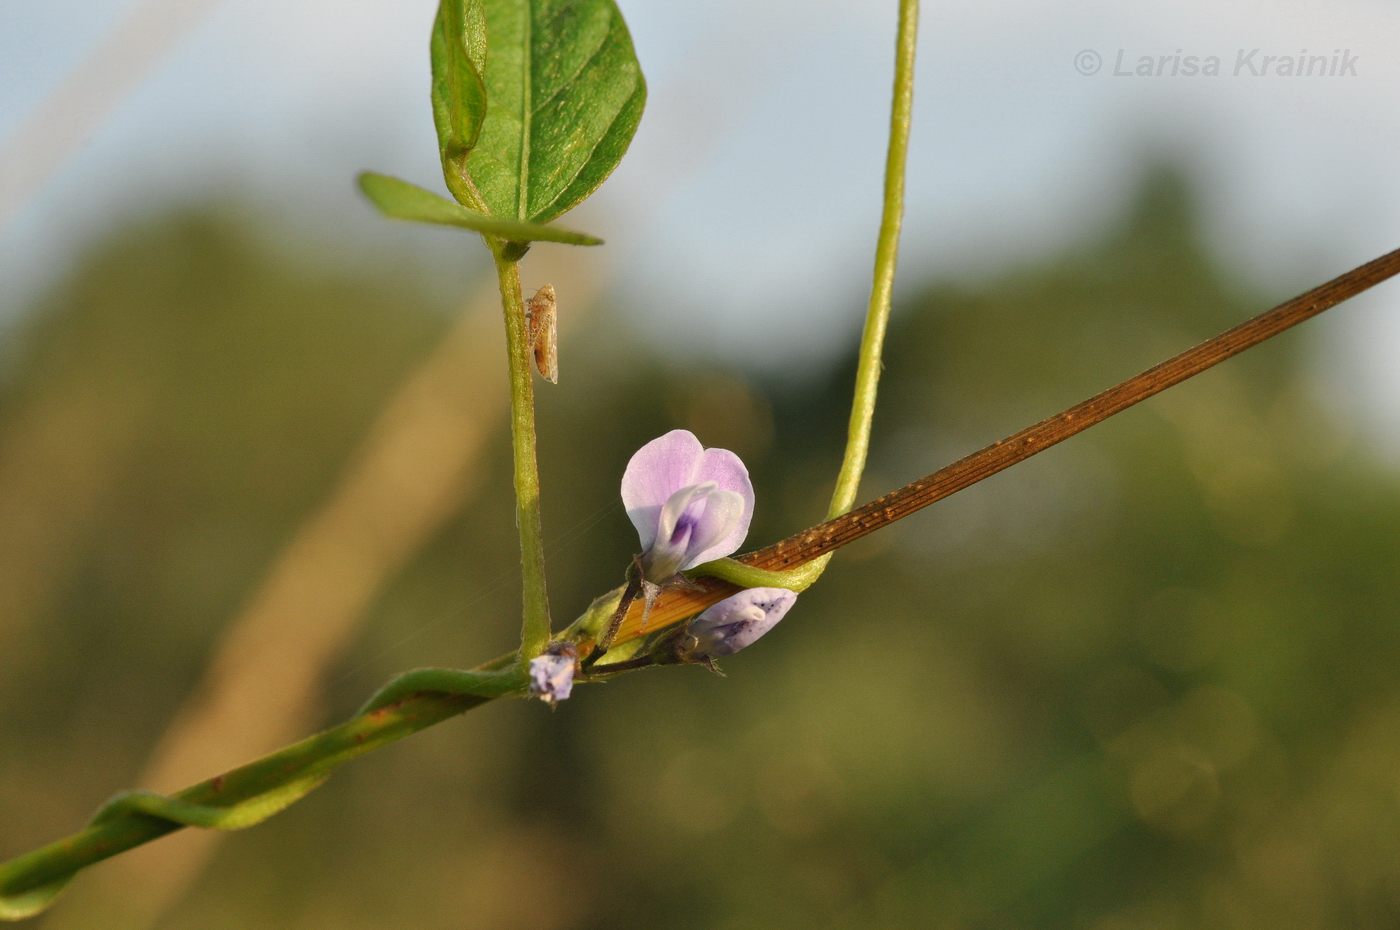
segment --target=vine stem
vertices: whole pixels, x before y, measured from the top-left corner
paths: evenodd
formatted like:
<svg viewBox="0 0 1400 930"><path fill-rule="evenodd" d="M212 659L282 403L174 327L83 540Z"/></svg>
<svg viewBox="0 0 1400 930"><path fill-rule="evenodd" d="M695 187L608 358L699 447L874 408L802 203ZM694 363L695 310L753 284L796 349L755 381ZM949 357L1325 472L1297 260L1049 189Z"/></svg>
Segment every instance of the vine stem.
<svg viewBox="0 0 1400 930"><path fill-rule="evenodd" d="M880 377L883 367L882 354L892 303L904 209L909 139L911 130L919 11L919 0L899 0L890 130L885 169L882 217L877 240L873 279L860 346L845 451L828 509L828 520L849 511L856 500L867 459ZM807 564L804 576L782 585L802 591L821 577L831 558L830 552Z"/></svg>
<svg viewBox="0 0 1400 930"><path fill-rule="evenodd" d="M903 215L909 139L911 130L919 6L918 0L901 0L899 8L892 107L884 186L883 214L877 244L873 281L861 343L845 453L827 515L829 519L849 511L855 501L866 462L882 364L882 352L890 314Z"/></svg>
<svg viewBox="0 0 1400 930"><path fill-rule="evenodd" d="M527 680L517 667L495 672L422 669L403 674L378 691L353 719L262 758L164 798L147 792L120 794L101 809L86 829L0 865L0 919L15 920L37 914L49 905L76 872L85 867L175 831L188 824L219 829L241 829L277 813L319 786L336 767L351 759L450 718L497 697L524 692Z"/></svg>
<svg viewBox="0 0 1400 930"><path fill-rule="evenodd" d="M518 262L495 250L508 350L516 516L521 552L523 597L521 646L518 656L522 668L544 649L552 636L546 582L541 520L540 486L537 459L533 380Z"/></svg>

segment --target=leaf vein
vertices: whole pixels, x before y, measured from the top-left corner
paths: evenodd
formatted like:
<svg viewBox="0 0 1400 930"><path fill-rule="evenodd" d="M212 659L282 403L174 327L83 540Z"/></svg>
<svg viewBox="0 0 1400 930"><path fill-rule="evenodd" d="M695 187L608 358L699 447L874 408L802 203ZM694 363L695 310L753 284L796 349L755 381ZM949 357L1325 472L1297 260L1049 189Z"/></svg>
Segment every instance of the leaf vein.
<svg viewBox="0 0 1400 930"><path fill-rule="evenodd" d="M635 90L617 111L605 131L599 134L593 145L589 149L589 154L580 168L569 181L549 203L544 205L532 215L536 218L546 215L549 211L569 190L571 185L588 166L592 162L593 154L602 143L608 139L612 131L627 109L627 105L637 95Z"/></svg>
<svg viewBox="0 0 1400 930"><path fill-rule="evenodd" d="M529 104L532 94L532 81L534 56L533 3L526 0L523 21L524 40L521 59L522 63L522 113L518 164L517 217L523 219L527 218L528 205L530 148L533 112Z"/></svg>
<svg viewBox="0 0 1400 930"><path fill-rule="evenodd" d="M575 87L581 77L599 58L608 49L609 43L608 39L612 36L611 29L608 34L571 77L561 83L558 89L543 100L531 110L531 115L537 115L547 106L567 91Z"/></svg>

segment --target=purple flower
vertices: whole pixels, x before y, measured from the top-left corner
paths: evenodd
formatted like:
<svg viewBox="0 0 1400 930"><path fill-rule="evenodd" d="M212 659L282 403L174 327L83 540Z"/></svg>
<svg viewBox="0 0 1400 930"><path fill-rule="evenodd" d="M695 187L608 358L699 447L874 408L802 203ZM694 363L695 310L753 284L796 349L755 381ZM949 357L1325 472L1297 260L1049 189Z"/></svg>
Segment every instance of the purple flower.
<svg viewBox="0 0 1400 930"><path fill-rule="evenodd" d="M728 556L739 548L747 534L755 501L747 470L740 459L729 450L703 448L697 438L687 430L674 430L644 445L629 461L620 487L627 512L638 532L643 550L642 563L647 580L659 584L679 572L707 561Z"/></svg>
<svg viewBox="0 0 1400 930"><path fill-rule="evenodd" d="M532 659L529 665L530 693L538 696L547 703L553 704L570 698L577 655L576 651L570 646L557 649L552 649Z"/></svg>
<svg viewBox="0 0 1400 930"><path fill-rule="evenodd" d="M776 625L790 609L797 597L796 592L781 588L751 588L742 591L708 608L691 622L687 632L698 641L692 652L693 656L700 659L731 655L753 643Z"/></svg>

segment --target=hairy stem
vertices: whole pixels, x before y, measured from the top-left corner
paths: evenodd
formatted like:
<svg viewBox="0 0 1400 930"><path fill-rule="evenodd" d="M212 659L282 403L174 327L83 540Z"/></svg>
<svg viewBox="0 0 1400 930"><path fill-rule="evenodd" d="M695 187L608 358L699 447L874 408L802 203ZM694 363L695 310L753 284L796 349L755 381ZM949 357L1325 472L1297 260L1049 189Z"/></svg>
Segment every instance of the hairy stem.
<svg viewBox="0 0 1400 930"><path fill-rule="evenodd" d="M551 636L542 533L532 372L518 262L497 254L496 260L507 338L511 400L511 417L516 515L521 551L523 594L522 628L519 661L523 665L543 651Z"/></svg>

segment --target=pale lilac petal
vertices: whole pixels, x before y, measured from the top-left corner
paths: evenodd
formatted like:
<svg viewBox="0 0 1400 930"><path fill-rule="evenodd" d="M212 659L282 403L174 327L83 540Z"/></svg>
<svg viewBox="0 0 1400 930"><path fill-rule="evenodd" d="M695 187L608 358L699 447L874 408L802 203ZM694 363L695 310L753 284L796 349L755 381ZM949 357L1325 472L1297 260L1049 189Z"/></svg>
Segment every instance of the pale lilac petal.
<svg viewBox="0 0 1400 930"><path fill-rule="evenodd" d="M713 481L722 489L732 491L744 497L752 508L753 490L747 469L740 458L729 450L717 448L704 449L694 478L695 482Z"/></svg>
<svg viewBox="0 0 1400 930"><path fill-rule="evenodd" d="M687 570L707 561L727 556L736 551L745 536L752 510L740 494L727 490L715 489L706 496L704 507L689 536L686 552L680 570Z"/></svg>
<svg viewBox="0 0 1400 930"><path fill-rule="evenodd" d="M624 506L639 534L643 550L648 550L656 540L657 520L660 510L677 490L697 483L696 474L705 453L698 439L687 430L674 430L644 445L632 456L624 473L621 489Z"/></svg>
<svg viewBox="0 0 1400 930"><path fill-rule="evenodd" d="M713 448L706 449L697 470L695 481L713 481L721 489L738 494L743 500L742 517L724 538L716 540L710 550L716 553L696 560L693 564L729 555L738 550L747 536L755 504L754 492L747 469L736 454L726 449Z"/></svg>
<svg viewBox="0 0 1400 930"><path fill-rule="evenodd" d="M751 588L740 592L710 607L691 622L687 630L698 641L693 653L696 658L710 658L731 655L750 645L775 626L795 603L797 594L791 590L779 588Z"/></svg>
<svg viewBox="0 0 1400 930"><path fill-rule="evenodd" d="M529 664L530 692L550 704L570 698L575 666L575 655L546 653L533 658Z"/></svg>

